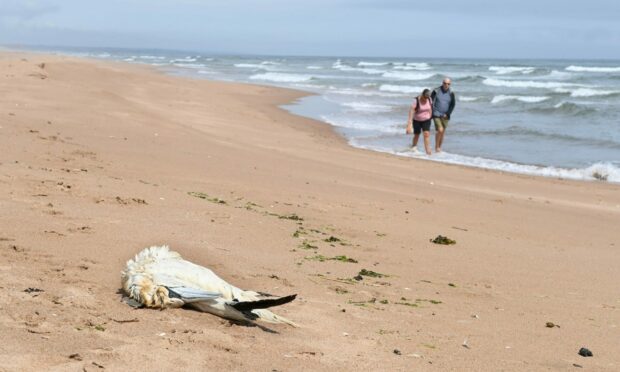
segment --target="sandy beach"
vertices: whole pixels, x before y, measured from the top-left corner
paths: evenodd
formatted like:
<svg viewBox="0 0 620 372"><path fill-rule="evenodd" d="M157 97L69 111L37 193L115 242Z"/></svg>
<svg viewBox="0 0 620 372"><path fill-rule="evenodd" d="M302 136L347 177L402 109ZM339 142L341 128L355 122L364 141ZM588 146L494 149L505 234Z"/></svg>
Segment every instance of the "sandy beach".
<svg viewBox="0 0 620 372"><path fill-rule="evenodd" d="M0 57L0 315L0 370L251 370L255 371L346 370L477 370L498 371L574 370L613 371L620 369L620 287L618 279L620 208L620 185L611 183L570 181L481 170L388 155L352 148L325 124L291 115L278 106L302 97L306 93L277 88L170 77L150 67L48 55L1 52ZM299 328L261 323L264 327L240 326L215 316L184 309L165 310L133 309L120 301L120 273L128 259L147 246L164 244L241 288L283 295L298 294L296 301L273 310L299 324ZM441 234L457 241L455 245L438 245L429 241ZM354 280L363 269L383 275ZM577 354L582 346L595 354L587 359Z"/></svg>

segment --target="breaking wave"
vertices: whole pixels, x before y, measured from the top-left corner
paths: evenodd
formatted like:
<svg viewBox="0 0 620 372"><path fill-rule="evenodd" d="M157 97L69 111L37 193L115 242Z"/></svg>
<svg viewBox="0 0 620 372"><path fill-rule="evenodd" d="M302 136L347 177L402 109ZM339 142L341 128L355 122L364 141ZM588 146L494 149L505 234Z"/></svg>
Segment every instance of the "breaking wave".
<svg viewBox="0 0 620 372"><path fill-rule="evenodd" d="M512 74L516 73L525 74L530 74L536 70L536 68L534 67L530 67L508 66L490 66L488 70L497 73L495 74L501 75Z"/></svg>
<svg viewBox="0 0 620 372"><path fill-rule="evenodd" d="M597 67L577 66L572 65L567 67L564 69L568 71L579 72L592 72L607 73L611 73L620 72L620 67Z"/></svg>
<svg viewBox="0 0 620 372"><path fill-rule="evenodd" d="M551 97L545 96L527 96L505 95L499 95L492 98L491 103L496 104L504 101L508 101L515 100L527 103L536 103L544 101Z"/></svg>
<svg viewBox="0 0 620 372"><path fill-rule="evenodd" d="M287 73L280 73L268 72L270 73L257 74L250 76L250 79L285 83L292 83L305 82L309 81L313 79L312 75L293 74Z"/></svg>

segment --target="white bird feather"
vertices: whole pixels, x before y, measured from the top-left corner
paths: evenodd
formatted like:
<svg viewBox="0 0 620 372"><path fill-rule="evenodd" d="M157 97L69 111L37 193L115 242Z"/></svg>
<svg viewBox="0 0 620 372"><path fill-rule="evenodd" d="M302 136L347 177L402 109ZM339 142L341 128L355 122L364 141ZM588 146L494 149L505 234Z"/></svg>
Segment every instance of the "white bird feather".
<svg viewBox="0 0 620 372"><path fill-rule="evenodd" d="M295 323L268 310L266 308L283 304L292 301L296 295L277 298L268 298L256 292L242 290L226 282L209 269L185 260L176 252L170 250L168 246L152 246L141 251L133 259L128 261L126 267L122 272L122 287L128 296L143 306L154 308L174 308L186 305L193 308L229 319L240 321L251 321L258 319L273 323L283 323L297 327Z"/></svg>

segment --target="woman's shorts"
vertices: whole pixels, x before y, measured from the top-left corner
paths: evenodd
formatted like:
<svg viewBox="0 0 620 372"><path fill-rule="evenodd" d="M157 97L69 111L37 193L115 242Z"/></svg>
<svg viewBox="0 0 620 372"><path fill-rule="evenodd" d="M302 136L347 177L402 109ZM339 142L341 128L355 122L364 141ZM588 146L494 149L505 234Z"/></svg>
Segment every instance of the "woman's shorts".
<svg viewBox="0 0 620 372"><path fill-rule="evenodd" d="M430 131L431 121L431 119L424 121L419 121L413 120L414 135L415 134L420 134L422 130L426 132Z"/></svg>

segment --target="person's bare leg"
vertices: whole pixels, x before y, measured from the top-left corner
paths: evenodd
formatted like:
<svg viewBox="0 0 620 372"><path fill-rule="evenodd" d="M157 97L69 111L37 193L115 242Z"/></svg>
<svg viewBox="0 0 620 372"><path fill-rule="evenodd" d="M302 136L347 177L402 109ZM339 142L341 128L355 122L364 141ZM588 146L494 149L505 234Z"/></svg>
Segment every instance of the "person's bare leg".
<svg viewBox="0 0 620 372"><path fill-rule="evenodd" d="M430 133L429 131L425 131L423 132L424 138L424 144L425 150L427 155L431 155L430 135Z"/></svg>
<svg viewBox="0 0 620 372"><path fill-rule="evenodd" d="M446 131L444 127L442 132L439 143L439 147L441 151L441 147L442 147L445 136Z"/></svg>
<svg viewBox="0 0 620 372"><path fill-rule="evenodd" d="M439 127L436 132L435 141L435 151L437 152L441 152L441 147L443 140L444 129L443 127Z"/></svg>
<svg viewBox="0 0 620 372"><path fill-rule="evenodd" d="M414 134L413 140L412 147L417 147L417 145L419 138L420 134L418 133L419 134Z"/></svg>

